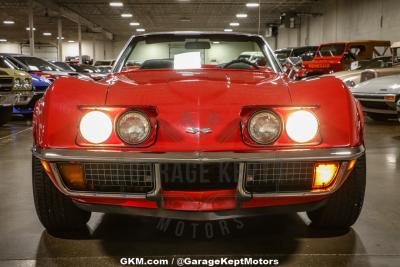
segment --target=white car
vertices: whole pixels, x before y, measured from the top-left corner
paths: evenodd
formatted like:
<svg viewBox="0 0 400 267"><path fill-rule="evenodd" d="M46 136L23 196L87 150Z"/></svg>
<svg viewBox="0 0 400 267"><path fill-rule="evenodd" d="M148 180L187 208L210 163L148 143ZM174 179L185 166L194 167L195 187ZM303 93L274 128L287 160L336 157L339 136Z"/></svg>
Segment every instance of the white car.
<svg viewBox="0 0 400 267"><path fill-rule="evenodd" d="M387 76L374 79L363 82L357 85L350 89L355 98L359 100L363 107L364 112L372 119L380 121L389 119L393 118L397 118L397 111L396 104L400 99L400 75L394 75L392 76Z"/></svg>

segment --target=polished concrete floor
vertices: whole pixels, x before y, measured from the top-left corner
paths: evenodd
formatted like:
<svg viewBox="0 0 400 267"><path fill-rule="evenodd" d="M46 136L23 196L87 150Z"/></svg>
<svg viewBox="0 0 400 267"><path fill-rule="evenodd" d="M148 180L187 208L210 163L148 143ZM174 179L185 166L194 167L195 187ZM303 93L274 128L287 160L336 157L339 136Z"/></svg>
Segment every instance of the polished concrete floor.
<svg viewBox="0 0 400 267"><path fill-rule="evenodd" d="M159 230L159 220L125 216L94 214L91 219L87 231L72 238L51 236L46 232L37 219L34 208L31 189L31 157L30 150L32 142L30 126L25 121L14 121L0 128L0 266L119 266L120 257L178 257L182 256L205 257L227 256L236 258L247 256L270 258L278 258L281 264L286 266L400 266L400 123L395 121L383 123L367 121L366 134L368 178L365 202L361 217L349 232L318 232L307 227L308 220L303 213L283 216L269 216L226 222L224 231L216 221L208 225L201 223L195 227L189 222L172 221L167 229Z"/></svg>

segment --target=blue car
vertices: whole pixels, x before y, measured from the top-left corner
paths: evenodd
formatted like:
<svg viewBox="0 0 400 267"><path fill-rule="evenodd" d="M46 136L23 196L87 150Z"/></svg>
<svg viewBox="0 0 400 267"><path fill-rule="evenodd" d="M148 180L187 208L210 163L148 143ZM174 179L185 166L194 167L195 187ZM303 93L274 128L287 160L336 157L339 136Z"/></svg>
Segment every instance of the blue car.
<svg viewBox="0 0 400 267"><path fill-rule="evenodd" d="M46 78L36 75L31 73L33 90L34 92L33 97L29 100L26 101L26 104L22 105L15 105L13 109L13 114L20 114L26 116L31 116L36 102L38 100L43 96L46 90L51 83L51 81Z"/></svg>
<svg viewBox="0 0 400 267"><path fill-rule="evenodd" d="M31 116L35 105L36 101L40 99L43 95L46 90L51 83L49 79L40 76L30 72L28 67L19 61L15 59L2 55L0 55L0 63L2 63L10 68L19 70L26 71L31 75L32 79L32 84L34 93L32 97L30 96L26 96L26 99L20 99L17 104L13 109L13 114L20 114L26 116Z"/></svg>

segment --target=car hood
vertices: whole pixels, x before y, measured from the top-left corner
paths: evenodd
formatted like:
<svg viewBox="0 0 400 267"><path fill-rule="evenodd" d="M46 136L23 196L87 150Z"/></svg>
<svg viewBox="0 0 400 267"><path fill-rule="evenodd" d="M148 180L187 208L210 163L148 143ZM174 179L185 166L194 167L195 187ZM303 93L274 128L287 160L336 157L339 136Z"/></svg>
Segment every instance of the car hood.
<svg viewBox="0 0 400 267"><path fill-rule="evenodd" d="M107 104L136 104L140 105L144 104L163 105L186 105L203 108L208 107L217 108L234 103L241 106L248 105L290 104L290 97L287 85L278 74L267 72L209 70L205 71L201 70L199 71L139 71L128 73L122 73L114 76L108 91Z"/></svg>
<svg viewBox="0 0 400 267"><path fill-rule="evenodd" d="M216 150L225 148L229 143L233 146L237 145L237 140L241 138L240 127L240 113L243 106L254 105L288 105L292 103L287 85L279 75L270 72L230 71L217 70L207 71L150 71L141 71L115 75L109 88L106 101L106 105L151 106L156 107L158 114L158 126L160 130L156 141L160 147L170 147L171 142L179 141L181 149L200 149L206 147ZM186 133L187 129L192 127L197 128L211 128L213 135L199 135L195 138L190 134Z"/></svg>
<svg viewBox="0 0 400 267"><path fill-rule="evenodd" d="M40 76L35 74L31 74L32 80L32 85L36 87L42 87L49 86L51 83L51 81L46 78Z"/></svg>
<svg viewBox="0 0 400 267"><path fill-rule="evenodd" d="M373 79L359 84L351 89L352 93L375 93L388 94L388 93L395 94L400 94L400 75L396 75L392 76L387 76Z"/></svg>
<svg viewBox="0 0 400 267"><path fill-rule="evenodd" d="M15 78L30 78L30 75L26 72L13 69L9 68L0 68L0 69L3 74L0 74L0 75L4 75L11 76Z"/></svg>

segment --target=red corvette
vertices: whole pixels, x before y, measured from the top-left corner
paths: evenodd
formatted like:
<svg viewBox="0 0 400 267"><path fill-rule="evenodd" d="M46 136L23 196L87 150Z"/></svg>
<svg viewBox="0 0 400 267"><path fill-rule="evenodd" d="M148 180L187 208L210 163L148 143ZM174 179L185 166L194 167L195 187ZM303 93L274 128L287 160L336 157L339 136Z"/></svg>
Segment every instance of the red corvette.
<svg viewBox="0 0 400 267"><path fill-rule="evenodd" d="M131 38L116 62L113 73L100 82L81 80L74 78L61 78L55 81L35 107L33 127L34 136L33 159L33 190L37 213L43 225L51 232L69 232L84 227L92 212L121 213L192 220L212 220L277 212L306 211L314 226L324 228L346 228L352 225L359 216L363 202L366 179L365 153L363 137L363 114L360 106L342 82L330 77L301 81L290 81L282 71L269 46L262 37L255 35L224 33L178 33L143 34ZM244 51L263 55L252 61L239 57Z"/></svg>

